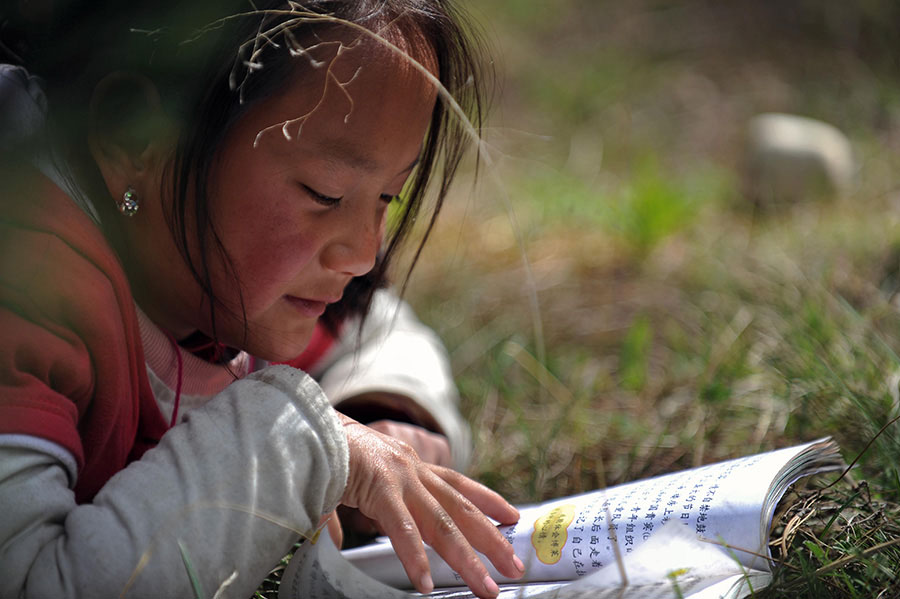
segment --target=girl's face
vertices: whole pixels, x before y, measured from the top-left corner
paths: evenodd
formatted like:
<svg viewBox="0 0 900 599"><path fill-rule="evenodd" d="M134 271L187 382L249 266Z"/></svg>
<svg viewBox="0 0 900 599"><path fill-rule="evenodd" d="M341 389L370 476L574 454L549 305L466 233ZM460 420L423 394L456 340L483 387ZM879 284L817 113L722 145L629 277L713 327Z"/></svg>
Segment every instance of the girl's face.
<svg viewBox="0 0 900 599"><path fill-rule="evenodd" d="M210 269L216 296L226 307L216 306L216 335L220 341L271 361L291 359L304 349L316 322L328 304L338 301L351 278L371 271L381 244L389 202L400 193L417 161L436 98L436 92L418 71L369 42L344 51L318 69L306 68L280 94L254 104L228 133L210 183L210 203L213 224L232 262L224 263L213 251ZM134 285L138 304L155 322L180 337L198 329L211 335L209 305L174 246L161 209L162 202L154 202L132 219L125 267L143 284Z"/></svg>

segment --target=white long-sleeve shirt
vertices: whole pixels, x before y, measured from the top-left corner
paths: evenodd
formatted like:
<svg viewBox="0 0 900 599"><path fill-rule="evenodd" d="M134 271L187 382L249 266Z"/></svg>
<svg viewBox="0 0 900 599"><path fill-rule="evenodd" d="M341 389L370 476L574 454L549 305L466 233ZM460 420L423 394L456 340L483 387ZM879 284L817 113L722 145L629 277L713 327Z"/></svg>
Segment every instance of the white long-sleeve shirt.
<svg viewBox="0 0 900 599"><path fill-rule="evenodd" d="M340 498L347 478L348 449L341 425L318 386L308 375L286 366L272 366L234 383L203 405L189 411L182 422L164 435L159 445L112 477L89 504L77 505L71 487L73 480L62 459L44 447L46 440L0 437L0 597L48 598L185 597L193 594L183 555L187 556L208 594L228 583L222 596L248 597L299 536L313 534L320 516L334 507Z"/></svg>

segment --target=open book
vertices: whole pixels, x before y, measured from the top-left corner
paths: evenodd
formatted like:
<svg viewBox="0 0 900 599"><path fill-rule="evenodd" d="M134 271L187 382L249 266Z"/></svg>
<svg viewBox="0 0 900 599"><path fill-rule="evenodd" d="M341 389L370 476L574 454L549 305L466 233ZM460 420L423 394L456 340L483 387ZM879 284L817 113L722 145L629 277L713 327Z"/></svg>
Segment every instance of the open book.
<svg viewBox="0 0 900 599"><path fill-rule="evenodd" d="M836 443L826 438L808 444L750 456L521 508L518 524L500 527L527 568L522 580L505 579L484 559L493 578L501 585L501 598L570 599L582 598L679 597L703 599L744 597L766 586L770 579L768 541L774 510L789 486L804 476L841 469L843 465ZM339 552L324 533L316 543L303 543L283 574L278 599L398 599L418 597L388 541ZM460 579L431 548L426 547L436 588L428 597L447 599L473 598Z"/></svg>

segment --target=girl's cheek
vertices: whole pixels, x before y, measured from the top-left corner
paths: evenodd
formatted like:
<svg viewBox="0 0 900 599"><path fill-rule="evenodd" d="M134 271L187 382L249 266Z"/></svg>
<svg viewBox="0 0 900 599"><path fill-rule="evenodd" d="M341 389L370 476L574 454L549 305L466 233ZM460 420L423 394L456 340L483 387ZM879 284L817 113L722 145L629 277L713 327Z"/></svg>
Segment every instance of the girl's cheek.
<svg viewBox="0 0 900 599"><path fill-rule="evenodd" d="M297 234L291 237L289 241L267 251L269 258L263 258L263 262L267 262L274 278L280 281L289 282L310 269L310 265L316 254L317 244L314 235Z"/></svg>

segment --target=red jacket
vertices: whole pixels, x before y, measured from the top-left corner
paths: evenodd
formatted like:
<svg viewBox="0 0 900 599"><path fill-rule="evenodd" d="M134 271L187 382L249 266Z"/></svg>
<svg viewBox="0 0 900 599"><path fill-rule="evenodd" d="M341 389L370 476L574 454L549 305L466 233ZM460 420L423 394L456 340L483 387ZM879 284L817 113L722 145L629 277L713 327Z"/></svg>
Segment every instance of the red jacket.
<svg viewBox="0 0 900 599"><path fill-rule="evenodd" d="M73 455L79 468L75 491L77 502L89 502L108 479L155 444L167 429L149 385L133 298L121 265L98 227L66 194L41 175L31 172L6 179L0 191L0 434L25 434L43 438L60 445Z"/></svg>

